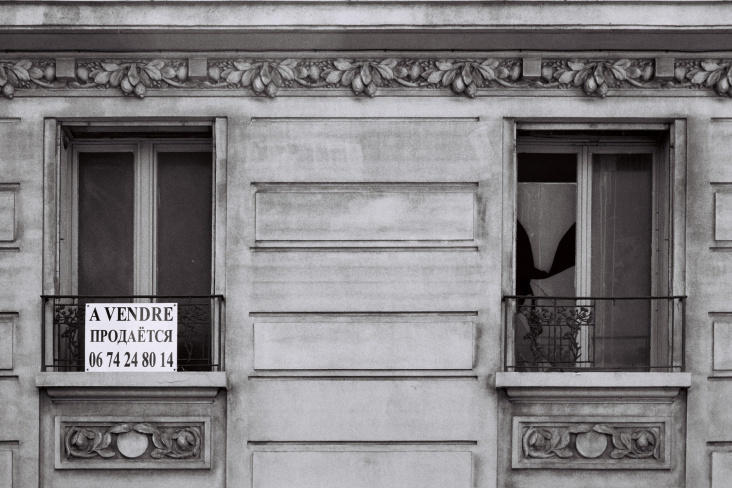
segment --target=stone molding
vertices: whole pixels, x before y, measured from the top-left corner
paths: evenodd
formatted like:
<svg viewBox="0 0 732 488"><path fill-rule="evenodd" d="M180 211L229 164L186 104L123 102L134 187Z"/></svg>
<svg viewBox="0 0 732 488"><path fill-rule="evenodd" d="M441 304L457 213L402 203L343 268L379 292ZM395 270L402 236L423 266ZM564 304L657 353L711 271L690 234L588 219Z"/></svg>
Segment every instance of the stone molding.
<svg viewBox="0 0 732 488"><path fill-rule="evenodd" d="M35 381L36 387L44 390L53 402L75 401L92 402L136 398L134 399L156 402L189 402L211 403L220 390L227 388L226 372L126 373L117 373L113 375L102 373L76 372L43 372L36 374Z"/></svg>
<svg viewBox="0 0 732 488"><path fill-rule="evenodd" d="M586 418L564 417L513 417L512 468L517 469L545 468L556 469L670 469L669 418Z"/></svg>
<svg viewBox="0 0 732 488"><path fill-rule="evenodd" d="M561 90L565 93L603 98L609 95L627 95L640 91L645 95L663 94L669 90L732 97L732 56L682 58L642 56L637 55L581 58L556 55L537 57L466 55L462 57L438 57L428 54L405 57L321 57L227 56L191 57L172 55L159 58L130 56L50 57L0 58L0 88L4 97L43 95L61 96L89 94L101 90L104 95L122 94L141 99L149 95L183 95L201 92L271 97L286 94L301 96L346 95L372 97L382 94L405 96L436 96L451 95L471 98L496 92L523 95L533 92L544 93Z"/></svg>
<svg viewBox="0 0 732 488"><path fill-rule="evenodd" d="M70 417L56 417L56 469L210 469L210 437L211 419L207 417L159 417L146 419L101 417L97 418Z"/></svg>

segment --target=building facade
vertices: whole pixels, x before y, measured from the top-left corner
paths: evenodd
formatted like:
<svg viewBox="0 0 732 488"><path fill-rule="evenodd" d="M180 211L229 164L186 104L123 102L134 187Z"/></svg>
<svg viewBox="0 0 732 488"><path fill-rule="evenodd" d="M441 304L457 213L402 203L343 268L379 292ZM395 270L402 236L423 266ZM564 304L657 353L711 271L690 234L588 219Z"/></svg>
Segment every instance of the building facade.
<svg viewBox="0 0 732 488"><path fill-rule="evenodd" d="M35 1L2 1L0 24L0 485L16 488L88 486L294 488L639 487L723 488L732 476L732 304L732 170L727 142L732 135L732 5L726 2L616 1L391 2L289 1Z"/></svg>

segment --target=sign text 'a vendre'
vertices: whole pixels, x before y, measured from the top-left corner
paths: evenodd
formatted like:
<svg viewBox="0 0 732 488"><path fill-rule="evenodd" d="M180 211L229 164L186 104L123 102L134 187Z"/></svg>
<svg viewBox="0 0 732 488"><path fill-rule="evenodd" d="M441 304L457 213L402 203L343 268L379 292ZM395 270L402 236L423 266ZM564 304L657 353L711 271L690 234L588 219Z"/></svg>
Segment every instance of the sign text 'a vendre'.
<svg viewBox="0 0 732 488"><path fill-rule="evenodd" d="M85 351L85 371L106 372L110 371L123 372L163 372L177 371L177 303L140 304L136 303L97 303L86 305Z"/></svg>

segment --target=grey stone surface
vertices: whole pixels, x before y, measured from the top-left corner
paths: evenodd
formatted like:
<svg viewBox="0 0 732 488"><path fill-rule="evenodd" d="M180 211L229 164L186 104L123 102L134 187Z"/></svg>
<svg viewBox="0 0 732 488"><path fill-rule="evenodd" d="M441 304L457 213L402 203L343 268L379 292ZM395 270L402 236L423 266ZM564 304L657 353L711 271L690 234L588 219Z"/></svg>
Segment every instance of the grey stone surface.
<svg viewBox="0 0 732 488"><path fill-rule="evenodd" d="M728 145L732 132L728 98L687 82L676 89L635 87L599 99L574 88L497 87L471 100L443 88L432 93L383 90L376 99L355 96L348 87L304 90L273 99L255 97L246 89L152 90L144 100L120 95L120 90L23 87L12 100L0 99L0 184L14 184L12 192L0 191L0 242L0 281L0 313L12 313L11 329L0 319L0 427L0 485L16 488L90 486L240 486L247 488L302 486L419 486L492 487L596 488L652 486L718 488L728 485L732 384L720 371L730 369L729 341L731 268L723 241L732 240L731 199L715 184L732 184ZM675 213L675 291L686 295L686 373L503 373L505 315L500 296L513 293L513 205L503 189L513 184L514 121L566 122L589 128L682 122L671 143L689 162L674 191L675 203L687 213ZM65 150L55 122L144 124L157 121L216 124L217 194L214 289L225 295L225 372L134 375L40 373L40 294L58 291L56 236L58 158ZM384 48L401 57L452 58L456 49L528 59L526 77L541 81L541 51L553 50L573 58L634 57L654 49L657 81L674 82L676 51L705 51L697 59L729 60L732 31L722 23L732 12L732 3L649 1L634 2L235 2L3 2L0 8L1 61L22 56L56 58L57 80L74 81L77 51L100 51L100 58L141 59L163 51L189 61L190 79L209 83L206 62L225 52L227 59L289 49L297 59L323 54L382 59ZM211 417L211 468L192 471L132 469L112 475L104 470L54 469L56 416L95 418ZM663 421L669 435L662 469L639 469L626 454L613 470L512 469L512 453L524 447L511 428L518 417L593 427L642 418L637 427ZM592 431L571 433L568 446L590 460L611 458L615 435ZM287 201L265 201L260 190L278 185L346 189L317 203L294 192ZM389 205L383 187L442 189L436 205L398 190ZM261 240L287 241L267 246Z"/></svg>

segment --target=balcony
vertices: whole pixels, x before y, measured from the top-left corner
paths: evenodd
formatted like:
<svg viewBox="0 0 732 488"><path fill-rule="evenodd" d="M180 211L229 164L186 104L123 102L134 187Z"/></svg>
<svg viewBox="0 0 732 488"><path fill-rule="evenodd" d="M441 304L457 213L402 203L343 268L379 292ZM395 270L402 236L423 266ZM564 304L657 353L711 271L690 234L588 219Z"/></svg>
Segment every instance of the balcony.
<svg viewBox="0 0 732 488"><path fill-rule="evenodd" d="M222 320L224 295L194 296L162 296L154 295L108 296L48 295L42 295L42 371L59 372L84 372L85 356L84 346L85 314L86 305L92 303L177 303L177 371L224 371L222 338L223 334Z"/></svg>
<svg viewBox="0 0 732 488"><path fill-rule="evenodd" d="M685 296L651 297L582 297L522 296L511 295L503 297L505 318L504 343L504 369L508 372L624 371L634 372L683 372L684 368Z"/></svg>

